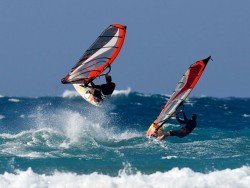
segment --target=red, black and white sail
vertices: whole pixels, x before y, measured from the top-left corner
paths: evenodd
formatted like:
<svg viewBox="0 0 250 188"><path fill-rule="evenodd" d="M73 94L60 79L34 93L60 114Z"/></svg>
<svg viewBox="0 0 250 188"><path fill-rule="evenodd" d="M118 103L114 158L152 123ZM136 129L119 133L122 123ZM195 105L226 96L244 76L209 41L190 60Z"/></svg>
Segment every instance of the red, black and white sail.
<svg viewBox="0 0 250 188"><path fill-rule="evenodd" d="M176 88L168 101L165 105L158 117L156 119L150 127L148 131L147 132L147 136L150 136L155 130L156 129L157 130L174 114L176 110L179 106L188 96L192 90L196 85L202 74L207 64L211 57L210 55L207 59L200 60L191 65L182 77L180 81L178 83Z"/></svg>
<svg viewBox="0 0 250 188"><path fill-rule="evenodd" d="M60 81L64 84L70 83L73 84L87 84L102 74L105 70L114 60L117 56L121 49L124 42L125 37L126 33L126 26L118 24L112 24L106 29L105 29L92 45L87 49L83 55L77 63L65 77Z"/></svg>

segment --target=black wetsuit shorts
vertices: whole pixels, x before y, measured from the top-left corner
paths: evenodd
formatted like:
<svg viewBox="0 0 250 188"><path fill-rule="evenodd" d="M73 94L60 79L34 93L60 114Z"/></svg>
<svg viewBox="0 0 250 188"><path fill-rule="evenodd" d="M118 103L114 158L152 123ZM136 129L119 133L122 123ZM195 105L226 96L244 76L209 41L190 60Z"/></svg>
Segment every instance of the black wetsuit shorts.
<svg viewBox="0 0 250 188"><path fill-rule="evenodd" d="M189 134L188 132L183 129L179 129L181 130L171 130L170 132L170 136L176 136L180 138L182 138Z"/></svg>
<svg viewBox="0 0 250 188"><path fill-rule="evenodd" d="M103 97L101 90L97 89L96 90L95 88L94 93L93 95L100 100L104 100L103 99L102 95Z"/></svg>

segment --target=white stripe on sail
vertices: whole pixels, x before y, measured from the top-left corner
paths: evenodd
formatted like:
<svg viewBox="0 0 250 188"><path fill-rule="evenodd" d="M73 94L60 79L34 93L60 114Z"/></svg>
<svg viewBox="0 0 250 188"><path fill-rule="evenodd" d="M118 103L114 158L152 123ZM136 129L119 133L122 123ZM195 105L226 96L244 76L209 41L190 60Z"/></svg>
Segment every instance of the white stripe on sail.
<svg viewBox="0 0 250 188"><path fill-rule="evenodd" d="M185 92L186 93L182 95L182 96L178 101L169 112L168 114L171 114L168 116L171 116L176 110L182 101L183 102L185 100L191 91L191 89L189 89Z"/></svg>
<svg viewBox="0 0 250 188"><path fill-rule="evenodd" d="M178 103L177 101L176 103L169 111L167 109L168 113L166 114L161 116L160 114L158 121L159 122L166 121L168 119L173 115L171 114L174 114L176 110L179 106L181 103L182 102L186 99L192 90L193 89L188 89L182 96L180 99L177 99ZM172 104L175 100L176 101L175 99L173 102L172 100ZM168 99L171 100L171 99L172 98Z"/></svg>
<svg viewBox="0 0 250 188"><path fill-rule="evenodd" d="M112 38L108 43L95 53L91 56L71 73L69 79L72 79L72 77L83 65L92 60L98 56L106 52L112 48L114 46L115 46L116 43L118 39L119 33L119 28L117 32L114 36L116 36Z"/></svg>

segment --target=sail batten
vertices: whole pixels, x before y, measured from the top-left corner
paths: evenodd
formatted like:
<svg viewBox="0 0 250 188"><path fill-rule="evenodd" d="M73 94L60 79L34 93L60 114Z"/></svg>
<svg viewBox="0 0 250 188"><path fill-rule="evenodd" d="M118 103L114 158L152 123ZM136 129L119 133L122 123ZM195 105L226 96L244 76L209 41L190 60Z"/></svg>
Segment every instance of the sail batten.
<svg viewBox="0 0 250 188"><path fill-rule="evenodd" d="M150 127L147 132L147 136L152 136L150 135L154 133L154 131L159 129L176 111L181 104L188 96L196 85L200 78L207 64L211 57L210 55L207 59L200 60L191 65L182 77L178 83L173 93L170 98L167 102L158 116Z"/></svg>
<svg viewBox="0 0 250 188"><path fill-rule="evenodd" d="M125 39L126 31L126 26L118 24L113 24L103 31L99 37L96 40L85 52L76 64L66 76L62 79L62 83L66 84L69 83L78 83L87 84L102 74L105 70L114 60L117 56L121 49Z"/></svg>

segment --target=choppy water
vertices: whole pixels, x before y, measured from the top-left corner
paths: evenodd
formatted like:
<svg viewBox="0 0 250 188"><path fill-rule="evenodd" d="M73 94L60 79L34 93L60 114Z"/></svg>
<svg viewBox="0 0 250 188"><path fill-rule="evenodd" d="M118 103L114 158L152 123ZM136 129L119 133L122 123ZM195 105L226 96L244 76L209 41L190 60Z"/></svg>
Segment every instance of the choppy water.
<svg viewBox="0 0 250 188"><path fill-rule="evenodd" d="M95 107L89 104L69 90L61 97L22 98L18 97L0 97L0 187L6 186L35 187L195 187L212 187L216 186L247 187L250 183L250 98L213 98L209 97L191 98L186 102L186 110L188 115L194 112L198 114L198 127L188 136L181 139L172 137L162 142L157 141L145 137L145 131L158 114L162 106L169 97L162 95L149 95L127 90L123 91L116 91L115 95L101 108ZM180 128L174 119L165 126L166 130Z"/></svg>

